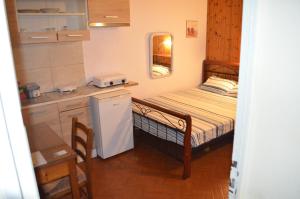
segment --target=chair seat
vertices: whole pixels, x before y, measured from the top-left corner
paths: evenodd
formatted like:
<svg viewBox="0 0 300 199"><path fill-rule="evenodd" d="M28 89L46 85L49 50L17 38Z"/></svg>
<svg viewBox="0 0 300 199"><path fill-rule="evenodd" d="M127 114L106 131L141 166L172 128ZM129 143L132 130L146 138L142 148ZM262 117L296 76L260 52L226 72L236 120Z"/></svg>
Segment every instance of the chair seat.
<svg viewBox="0 0 300 199"><path fill-rule="evenodd" d="M43 194L46 198L52 198L58 195L63 195L70 192L71 191L70 180L68 176L65 177L60 179L46 184L41 187ZM85 174L80 167L76 166L77 173L77 177L79 186L82 186L86 184L87 179Z"/></svg>

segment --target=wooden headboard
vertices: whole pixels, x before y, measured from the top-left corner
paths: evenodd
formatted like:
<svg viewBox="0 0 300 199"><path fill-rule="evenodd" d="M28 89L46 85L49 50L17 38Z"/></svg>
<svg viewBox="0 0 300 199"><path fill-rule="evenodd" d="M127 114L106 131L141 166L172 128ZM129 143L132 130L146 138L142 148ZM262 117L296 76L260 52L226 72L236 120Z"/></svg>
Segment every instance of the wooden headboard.
<svg viewBox="0 0 300 199"><path fill-rule="evenodd" d="M218 61L206 60L203 61L202 78L202 82L204 82L211 76L215 76L227 79L238 81L239 71L239 63L234 63Z"/></svg>

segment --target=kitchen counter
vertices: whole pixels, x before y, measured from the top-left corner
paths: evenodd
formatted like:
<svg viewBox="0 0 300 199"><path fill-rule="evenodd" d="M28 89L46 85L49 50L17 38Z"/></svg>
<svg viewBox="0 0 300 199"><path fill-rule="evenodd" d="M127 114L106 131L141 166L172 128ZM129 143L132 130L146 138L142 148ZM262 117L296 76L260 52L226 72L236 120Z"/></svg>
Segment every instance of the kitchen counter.
<svg viewBox="0 0 300 199"><path fill-rule="evenodd" d="M110 92L124 88L125 88L138 85L138 83L137 82L129 81L128 83L124 85L120 85L104 88L100 88L93 86L85 86L79 87L74 91L69 93L51 92L46 93L42 93L41 96L36 98L23 100L21 101L22 107L22 109L30 108L35 107L61 102L71 100L78 99L95 95L103 93Z"/></svg>

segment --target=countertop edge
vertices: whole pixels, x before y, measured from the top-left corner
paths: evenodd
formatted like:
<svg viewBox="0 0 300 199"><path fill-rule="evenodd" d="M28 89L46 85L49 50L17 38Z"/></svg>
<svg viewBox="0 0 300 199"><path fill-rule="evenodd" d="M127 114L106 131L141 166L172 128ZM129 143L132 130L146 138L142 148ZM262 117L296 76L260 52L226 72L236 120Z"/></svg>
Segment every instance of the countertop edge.
<svg viewBox="0 0 300 199"><path fill-rule="evenodd" d="M137 86L139 84L136 82L129 82L129 84L125 85L118 86L111 88L107 88L87 94L80 95L67 98L60 99L37 103L36 104L22 105L22 108L20 109L24 110L29 108L33 108L48 105L62 102L79 99L96 95L100 94L109 93L107 92L112 92L128 88L133 86Z"/></svg>

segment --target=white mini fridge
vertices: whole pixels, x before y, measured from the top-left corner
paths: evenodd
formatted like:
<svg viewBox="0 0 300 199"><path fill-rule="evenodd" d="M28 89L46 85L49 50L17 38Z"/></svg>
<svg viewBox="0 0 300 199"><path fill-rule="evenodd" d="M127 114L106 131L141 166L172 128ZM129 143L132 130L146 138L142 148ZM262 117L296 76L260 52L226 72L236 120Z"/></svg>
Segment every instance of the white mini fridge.
<svg viewBox="0 0 300 199"><path fill-rule="evenodd" d="M124 90L120 90L107 93L101 94L91 97L91 101L93 118L93 128L95 136L95 140L97 149L97 154L104 159L113 156L131 149L134 147L133 138L133 129L132 116L131 97L129 91Z"/></svg>

